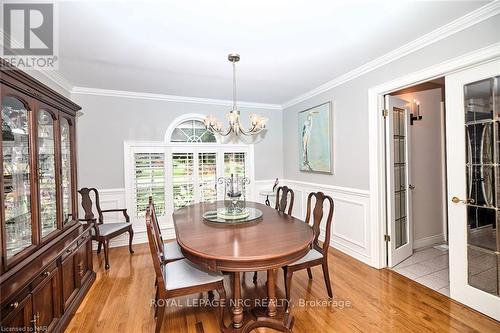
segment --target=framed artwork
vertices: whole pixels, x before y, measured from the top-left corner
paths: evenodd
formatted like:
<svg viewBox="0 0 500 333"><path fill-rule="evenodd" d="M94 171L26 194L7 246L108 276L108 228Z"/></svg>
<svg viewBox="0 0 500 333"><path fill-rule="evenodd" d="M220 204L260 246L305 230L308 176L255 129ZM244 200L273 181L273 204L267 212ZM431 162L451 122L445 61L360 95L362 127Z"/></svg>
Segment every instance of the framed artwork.
<svg viewBox="0 0 500 333"><path fill-rule="evenodd" d="M327 173L331 174L333 172L332 167L333 163L332 154L333 141L332 128L332 112L331 101L308 109L298 113L299 153L299 168L301 171L312 172Z"/></svg>

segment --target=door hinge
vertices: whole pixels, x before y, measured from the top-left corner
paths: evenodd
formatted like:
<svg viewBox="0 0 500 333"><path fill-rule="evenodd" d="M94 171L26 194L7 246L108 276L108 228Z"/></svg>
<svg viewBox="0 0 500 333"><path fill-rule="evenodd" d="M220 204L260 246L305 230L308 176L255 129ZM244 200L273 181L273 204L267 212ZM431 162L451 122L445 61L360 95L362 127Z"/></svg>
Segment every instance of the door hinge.
<svg viewBox="0 0 500 333"><path fill-rule="evenodd" d="M385 110L382 110L383 117L386 118L388 115L388 110L384 109Z"/></svg>
<svg viewBox="0 0 500 333"><path fill-rule="evenodd" d="M389 242L390 240L390 235L386 234L385 236L384 234L384 240L385 242Z"/></svg>

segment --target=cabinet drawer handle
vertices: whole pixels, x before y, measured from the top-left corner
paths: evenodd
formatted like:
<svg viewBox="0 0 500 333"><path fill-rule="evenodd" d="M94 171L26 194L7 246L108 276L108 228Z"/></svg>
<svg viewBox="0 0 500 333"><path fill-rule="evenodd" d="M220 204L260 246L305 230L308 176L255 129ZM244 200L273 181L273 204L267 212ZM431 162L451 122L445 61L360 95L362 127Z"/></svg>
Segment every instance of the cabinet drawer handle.
<svg viewBox="0 0 500 333"><path fill-rule="evenodd" d="M10 307L14 309L16 309L19 305L19 304L16 300L16 302L10 304Z"/></svg>
<svg viewBox="0 0 500 333"><path fill-rule="evenodd" d="M46 271L42 274L46 277L50 275L50 272L48 271Z"/></svg>

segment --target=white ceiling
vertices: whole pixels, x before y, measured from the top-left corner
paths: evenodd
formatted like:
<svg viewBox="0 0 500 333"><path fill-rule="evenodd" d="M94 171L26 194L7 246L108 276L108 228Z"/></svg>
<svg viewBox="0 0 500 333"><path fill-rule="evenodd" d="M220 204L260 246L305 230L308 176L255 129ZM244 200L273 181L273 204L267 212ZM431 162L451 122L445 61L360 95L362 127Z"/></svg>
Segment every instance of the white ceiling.
<svg viewBox="0 0 500 333"><path fill-rule="evenodd" d="M239 100L253 102L281 104L361 65L403 45L485 4L481 1L421 1L417 2L395 1L345 1L269 0L227 1L223 0L201 1L176 0L159 2L76 1L59 3L60 59L60 74L74 86L219 99L231 99L231 66L227 59L227 54L234 51L242 55L237 67Z"/></svg>

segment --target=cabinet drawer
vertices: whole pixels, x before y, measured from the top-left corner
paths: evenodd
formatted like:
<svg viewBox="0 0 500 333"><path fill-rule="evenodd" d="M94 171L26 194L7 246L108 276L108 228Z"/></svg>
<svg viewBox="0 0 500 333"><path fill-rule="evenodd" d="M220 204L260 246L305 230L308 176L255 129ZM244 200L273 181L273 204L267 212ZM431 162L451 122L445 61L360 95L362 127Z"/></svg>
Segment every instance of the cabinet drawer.
<svg viewBox="0 0 500 333"><path fill-rule="evenodd" d="M40 284L45 280L48 279L55 269L57 269L57 265L56 262L51 263L48 267L44 269L44 271L36 276L31 284L31 289L33 289Z"/></svg>
<svg viewBox="0 0 500 333"><path fill-rule="evenodd" d="M78 246L79 246L87 242L91 237L90 231L89 231L85 233L80 236L78 242Z"/></svg>
<svg viewBox="0 0 500 333"><path fill-rule="evenodd" d="M3 304L2 305L0 313L0 318L6 318L14 311L18 310L22 305L25 299L29 294L30 292L28 287L23 289L20 293L16 295L11 299Z"/></svg>
<svg viewBox="0 0 500 333"><path fill-rule="evenodd" d="M14 302L8 305L10 309L5 315L2 312L1 321L1 328L2 332L34 332L32 318L33 320L32 311L32 298L30 292Z"/></svg>
<svg viewBox="0 0 500 333"><path fill-rule="evenodd" d="M76 251L78 247L78 243L76 242L74 242L74 243L65 249L61 257L63 261L68 257L73 255L75 251Z"/></svg>

